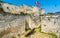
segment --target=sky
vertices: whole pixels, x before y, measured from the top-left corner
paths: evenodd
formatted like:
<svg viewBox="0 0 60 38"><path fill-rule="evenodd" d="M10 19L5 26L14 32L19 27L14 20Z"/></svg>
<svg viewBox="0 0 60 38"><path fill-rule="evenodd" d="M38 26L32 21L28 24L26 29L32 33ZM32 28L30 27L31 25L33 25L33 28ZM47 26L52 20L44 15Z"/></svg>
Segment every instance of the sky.
<svg viewBox="0 0 60 38"><path fill-rule="evenodd" d="M43 5L38 8L44 8L45 9L45 13L50 13L48 12L54 13L60 11L60 0L4 0L2 1L14 4L19 5L25 4L31 6L36 6L35 2L37 1L41 4Z"/></svg>

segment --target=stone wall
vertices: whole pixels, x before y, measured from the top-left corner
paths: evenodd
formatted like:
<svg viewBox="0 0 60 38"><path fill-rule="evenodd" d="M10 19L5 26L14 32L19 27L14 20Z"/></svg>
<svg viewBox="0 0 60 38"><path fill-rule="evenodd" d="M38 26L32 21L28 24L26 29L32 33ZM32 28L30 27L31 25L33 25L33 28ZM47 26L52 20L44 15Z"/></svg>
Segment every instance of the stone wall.
<svg viewBox="0 0 60 38"><path fill-rule="evenodd" d="M1 5L0 6L2 6L2 8L4 11L5 12L11 13L14 14L20 14L20 12L22 12L30 14L34 14L35 16L39 16L38 15L43 13L44 14L45 13L45 9L40 9L36 6L34 6L22 5L19 6L12 4L2 2L0 3Z"/></svg>
<svg viewBox="0 0 60 38"><path fill-rule="evenodd" d="M3 2L2 7L5 13L6 12L14 14L18 13L19 15L20 9L18 6L6 3L4 3Z"/></svg>
<svg viewBox="0 0 60 38"><path fill-rule="evenodd" d="M60 35L60 23L59 20L60 22L60 17L55 17L57 18L53 17L55 18L48 17L47 19L47 17L43 17L41 23L41 28L42 30L40 31L47 33L54 33L60 37L59 33Z"/></svg>

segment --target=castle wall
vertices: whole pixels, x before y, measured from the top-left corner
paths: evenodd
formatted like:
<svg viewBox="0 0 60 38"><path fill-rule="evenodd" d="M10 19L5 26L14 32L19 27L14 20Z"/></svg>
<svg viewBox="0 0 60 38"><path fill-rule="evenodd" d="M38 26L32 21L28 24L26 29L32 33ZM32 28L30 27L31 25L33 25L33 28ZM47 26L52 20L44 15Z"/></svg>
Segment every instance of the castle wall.
<svg viewBox="0 0 60 38"><path fill-rule="evenodd" d="M15 12L15 14L20 12L20 8L17 6L6 3L4 3L3 2L2 7L4 11L4 12L13 13L14 14Z"/></svg>
<svg viewBox="0 0 60 38"><path fill-rule="evenodd" d="M59 36L58 37L60 37L59 33L60 35L60 21L59 23L60 19L59 17L50 18L52 17L44 17L41 21L41 31L47 33L54 33Z"/></svg>
<svg viewBox="0 0 60 38"><path fill-rule="evenodd" d="M20 12L22 12L30 14L34 13L34 15L39 16L39 14L43 13L43 15L45 10L43 9L39 10L39 8L35 6L30 7L30 6L25 5L21 6L17 6L13 4L6 3L2 3L2 5L1 5L3 10L5 11L3 12L6 12L14 14L20 14Z"/></svg>

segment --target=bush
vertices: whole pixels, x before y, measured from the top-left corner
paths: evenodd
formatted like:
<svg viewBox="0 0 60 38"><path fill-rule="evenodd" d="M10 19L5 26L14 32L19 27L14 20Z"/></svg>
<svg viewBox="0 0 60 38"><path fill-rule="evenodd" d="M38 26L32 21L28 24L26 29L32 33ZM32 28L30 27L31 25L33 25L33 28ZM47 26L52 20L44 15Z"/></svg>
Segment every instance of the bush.
<svg viewBox="0 0 60 38"><path fill-rule="evenodd" d="M42 32L40 33L51 35L51 38L57 38L57 35L54 33L48 33Z"/></svg>

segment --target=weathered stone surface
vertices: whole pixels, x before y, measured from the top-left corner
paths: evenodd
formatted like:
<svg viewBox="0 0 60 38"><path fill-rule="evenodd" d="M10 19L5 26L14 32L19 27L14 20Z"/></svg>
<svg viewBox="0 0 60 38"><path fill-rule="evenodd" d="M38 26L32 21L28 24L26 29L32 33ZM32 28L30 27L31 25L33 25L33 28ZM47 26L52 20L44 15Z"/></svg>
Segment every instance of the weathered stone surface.
<svg viewBox="0 0 60 38"><path fill-rule="evenodd" d="M60 19L59 17L55 18L48 18L44 17L46 18L42 19L41 24L42 32L50 33L54 33L58 35L60 38L60 21L59 23Z"/></svg>
<svg viewBox="0 0 60 38"><path fill-rule="evenodd" d="M60 36L60 17L57 18L46 18L46 17L44 17L41 19L41 22L40 22L40 19L36 17L35 19L35 18L28 15L25 15L25 16L23 15L6 14L5 16L4 13L0 13L0 29L1 31L0 32L1 34L0 35L3 34L3 37L10 37L10 36L8 36L9 35L9 32L11 34L12 33L13 36L15 33L20 33L20 34L25 32L25 28L26 26L25 25L26 25L26 21L28 23L28 25L30 28L33 29L33 28L37 28L39 25L41 25L41 30L42 32L54 33L57 34L58 36ZM8 33L4 32L3 30L7 31ZM2 33L1 32L2 32Z"/></svg>
<svg viewBox="0 0 60 38"><path fill-rule="evenodd" d="M37 27L37 25L35 25L35 23L29 15L24 15L26 16L22 15L9 14L3 15L6 13L0 13L0 30L2 30L4 31L0 31L2 32L0 35L3 34L2 36L4 36L6 34L10 33L11 32L15 33L16 32L24 33L25 32L26 24L26 20L27 22L29 27L32 29ZM5 31L9 32L8 33L4 32L5 29Z"/></svg>

